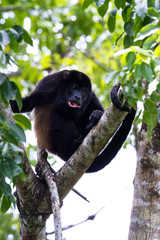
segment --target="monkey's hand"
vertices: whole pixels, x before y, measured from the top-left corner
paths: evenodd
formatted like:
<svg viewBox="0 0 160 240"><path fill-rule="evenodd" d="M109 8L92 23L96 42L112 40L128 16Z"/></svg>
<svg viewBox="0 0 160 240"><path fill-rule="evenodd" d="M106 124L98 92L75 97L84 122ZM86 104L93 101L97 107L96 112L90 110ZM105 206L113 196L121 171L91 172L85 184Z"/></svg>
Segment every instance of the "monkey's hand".
<svg viewBox="0 0 160 240"><path fill-rule="evenodd" d="M89 118L89 122L90 121L88 125L87 125L85 130L86 136L90 130L97 124L103 113L103 111L99 110L94 110L91 114Z"/></svg>
<svg viewBox="0 0 160 240"><path fill-rule="evenodd" d="M84 137L81 133L77 138L76 137L73 143L73 146L75 150L77 149L79 145L83 142Z"/></svg>
<svg viewBox="0 0 160 240"><path fill-rule="evenodd" d="M96 125L101 117L103 113L103 111L99 110L94 110L90 116L89 118L90 122L92 125L92 127Z"/></svg>
<svg viewBox="0 0 160 240"><path fill-rule="evenodd" d="M111 91L110 94L111 100L114 106L123 111L129 112L130 114L130 109L127 107L122 105L122 101L123 97L122 87L120 83L119 85L114 86Z"/></svg>
<svg viewBox="0 0 160 240"><path fill-rule="evenodd" d="M18 107L17 102L16 100L10 100L10 104L11 108L14 113L19 113L20 112Z"/></svg>

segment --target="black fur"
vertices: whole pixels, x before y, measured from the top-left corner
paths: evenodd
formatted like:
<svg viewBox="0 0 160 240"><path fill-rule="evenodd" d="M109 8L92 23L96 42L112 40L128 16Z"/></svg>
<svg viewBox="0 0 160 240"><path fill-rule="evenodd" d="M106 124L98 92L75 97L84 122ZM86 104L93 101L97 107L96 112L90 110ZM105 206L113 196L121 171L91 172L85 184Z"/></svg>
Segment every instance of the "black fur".
<svg viewBox="0 0 160 240"><path fill-rule="evenodd" d="M28 112L34 109L35 121L35 129L38 143L40 147L47 150L52 153L56 154L65 161L67 161L81 143L92 127L96 125L104 111L103 107L94 93L91 88L91 82L88 76L83 73L73 70L70 71L64 70L48 76L42 79L37 85L34 91L29 96L22 99L23 108L19 111L16 101L12 99L10 102L13 112ZM106 148L94 161L87 171L88 172L95 172L100 170L110 163L117 153L123 144L131 128L135 116L135 112L132 108L118 130ZM122 108L118 99L117 94L119 87L118 85L111 90L111 99L114 105L122 110L127 111L128 109Z"/></svg>

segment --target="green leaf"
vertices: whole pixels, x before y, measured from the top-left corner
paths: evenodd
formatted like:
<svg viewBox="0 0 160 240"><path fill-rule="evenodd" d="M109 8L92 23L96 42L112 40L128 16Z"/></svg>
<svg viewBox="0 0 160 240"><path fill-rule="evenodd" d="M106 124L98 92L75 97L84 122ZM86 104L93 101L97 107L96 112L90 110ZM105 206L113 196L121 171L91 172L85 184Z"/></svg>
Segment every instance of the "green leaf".
<svg viewBox="0 0 160 240"><path fill-rule="evenodd" d="M4 45L5 46L9 44L10 42L10 34L9 30L3 30L1 31L0 32L0 45Z"/></svg>
<svg viewBox="0 0 160 240"><path fill-rule="evenodd" d="M153 56L151 54L150 51L145 50L137 46L133 46L131 47L134 51L146 56L151 57Z"/></svg>
<svg viewBox="0 0 160 240"><path fill-rule="evenodd" d="M136 54L133 52L129 52L127 56L126 57L126 63L129 70L131 70L136 59Z"/></svg>
<svg viewBox="0 0 160 240"><path fill-rule="evenodd" d="M19 141L17 141L17 140L14 133L12 133L14 132L10 133L10 130L4 128L0 128L0 134L3 138L4 140L10 143L12 143L16 145L18 145Z"/></svg>
<svg viewBox="0 0 160 240"><path fill-rule="evenodd" d="M104 6L105 1L106 0L94 0L94 1L96 4L99 9L103 4Z"/></svg>
<svg viewBox="0 0 160 240"><path fill-rule="evenodd" d="M137 93L136 95L135 89L130 87L129 86L129 89L128 86L124 87L124 91L125 95L131 97L132 99L136 99L137 97Z"/></svg>
<svg viewBox="0 0 160 240"><path fill-rule="evenodd" d="M3 194L6 194L4 195L9 196L11 193L11 189L10 185L5 182L5 178L3 177L1 177L1 181L0 184L1 182L0 187L1 191L2 189Z"/></svg>
<svg viewBox="0 0 160 240"><path fill-rule="evenodd" d="M7 80L7 76L3 73L0 73L0 85L6 81Z"/></svg>
<svg viewBox="0 0 160 240"><path fill-rule="evenodd" d="M150 140L151 134L152 136L152 131L156 126L158 122L157 114L158 113L154 114L149 111L148 112L145 108L143 115L143 120L147 125L147 136Z"/></svg>
<svg viewBox="0 0 160 240"><path fill-rule="evenodd" d="M2 57L2 65L3 67L9 63L10 58L8 54L3 54Z"/></svg>
<svg viewBox="0 0 160 240"><path fill-rule="evenodd" d="M125 7L126 1L124 0L119 1L121 0L114 0L115 5L117 9L123 8L122 9Z"/></svg>
<svg viewBox="0 0 160 240"><path fill-rule="evenodd" d="M126 22L124 26L124 29L127 34L127 35L132 36L133 34L132 30L134 22L133 24L133 21L128 21L130 22Z"/></svg>
<svg viewBox="0 0 160 240"><path fill-rule="evenodd" d="M156 16L159 20L159 16L160 17L158 12L155 8L151 7L149 8L148 9L148 14L149 16L155 18Z"/></svg>
<svg viewBox="0 0 160 240"><path fill-rule="evenodd" d="M130 48L126 48L128 49L123 49L115 53L114 55L117 56L123 55L127 53L132 51L132 49Z"/></svg>
<svg viewBox="0 0 160 240"><path fill-rule="evenodd" d="M25 129L27 129L31 130L31 124L30 120L23 115L19 114L15 114L13 117L13 119L15 119L18 124Z"/></svg>
<svg viewBox="0 0 160 240"><path fill-rule="evenodd" d="M0 168L1 166L1 171L3 172L3 176L5 177L9 177L7 178L12 179L11 169L10 160L9 158L8 160L8 156L6 156L4 161L3 159L1 162Z"/></svg>
<svg viewBox="0 0 160 240"><path fill-rule="evenodd" d="M150 142L151 139L153 128L151 125L147 125L147 137L149 140Z"/></svg>
<svg viewBox="0 0 160 240"><path fill-rule="evenodd" d="M19 52L20 48L19 44L15 39L12 34L11 37L10 45L9 45L12 50L17 53Z"/></svg>
<svg viewBox="0 0 160 240"><path fill-rule="evenodd" d="M0 45L2 45L3 39L2 33L0 31Z"/></svg>
<svg viewBox="0 0 160 240"><path fill-rule="evenodd" d="M118 71L111 71L113 72L109 72L106 77L105 80L105 84L107 84L107 85L112 81L114 77L117 72Z"/></svg>
<svg viewBox="0 0 160 240"><path fill-rule="evenodd" d="M9 100L13 98L14 95L15 97L16 91L17 91L16 86L14 82L10 82L8 79L7 81L5 81L3 85L4 91L4 96L6 100Z"/></svg>
<svg viewBox="0 0 160 240"><path fill-rule="evenodd" d="M136 14L134 21L133 32L134 30L134 36L135 36L139 33L141 29L144 25L143 20L137 15Z"/></svg>
<svg viewBox="0 0 160 240"><path fill-rule="evenodd" d="M11 205L11 201L10 197L7 196L7 198L4 194L2 199L1 206L1 211L4 215L5 211L6 213L8 209L9 209Z"/></svg>
<svg viewBox="0 0 160 240"><path fill-rule="evenodd" d="M33 42L30 36L24 28L23 30L23 39L24 41L32 46L33 46Z"/></svg>
<svg viewBox="0 0 160 240"><path fill-rule="evenodd" d="M116 17L117 9L115 7L110 13L110 14L112 17Z"/></svg>
<svg viewBox="0 0 160 240"><path fill-rule="evenodd" d="M0 188L0 200L2 196L2 190Z"/></svg>
<svg viewBox="0 0 160 240"><path fill-rule="evenodd" d="M109 30L111 33L115 30L116 20L116 15L117 9L116 8L112 10L109 16L108 21L108 26Z"/></svg>
<svg viewBox="0 0 160 240"><path fill-rule="evenodd" d="M9 157L11 158L8 158L6 157L5 161L2 161L1 168L2 172L3 170L4 176L6 176L10 179L12 180L15 177L21 174L22 173L22 169L18 166L16 160L15 162L16 156L15 154L15 158L13 162L13 158L12 160L10 155Z"/></svg>
<svg viewBox="0 0 160 240"><path fill-rule="evenodd" d="M124 43L124 48L128 48L133 45L133 37L128 35L127 34L124 38L124 40L123 45Z"/></svg>
<svg viewBox="0 0 160 240"><path fill-rule="evenodd" d="M25 142L26 142L26 137L24 131L21 126L20 126L17 124L11 123L13 124L9 124L10 130L10 132L12 135L13 133L18 142L22 141Z"/></svg>
<svg viewBox="0 0 160 240"><path fill-rule="evenodd" d="M92 4L94 1L95 0L84 0L82 8L84 9L88 8L88 6Z"/></svg>
<svg viewBox="0 0 160 240"><path fill-rule="evenodd" d="M105 17L104 16L106 13L108 9L109 0L105 0L105 2L102 6L98 8L98 11L101 17Z"/></svg>
<svg viewBox="0 0 160 240"><path fill-rule="evenodd" d="M160 94L159 94L155 91L153 91L150 97L150 99L154 102L160 102Z"/></svg>
<svg viewBox="0 0 160 240"><path fill-rule="evenodd" d="M126 2L126 0L122 0L120 1L121 5L121 8L124 9Z"/></svg>
<svg viewBox="0 0 160 240"><path fill-rule="evenodd" d="M15 165L13 169L12 168L12 173L13 177L19 176L23 171L22 170L19 166Z"/></svg>
<svg viewBox="0 0 160 240"><path fill-rule="evenodd" d="M6 120L2 114L0 114L0 123L6 123Z"/></svg>
<svg viewBox="0 0 160 240"><path fill-rule="evenodd" d="M160 56L160 45L156 46L156 47L154 51L154 58L159 58Z"/></svg>
<svg viewBox="0 0 160 240"><path fill-rule="evenodd" d="M12 33L14 37L17 42L21 42L22 40L23 28L21 26L17 25L16 25L12 28L10 28L10 30Z"/></svg>
<svg viewBox="0 0 160 240"><path fill-rule="evenodd" d="M153 103L148 97L145 101L145 107L147 107L147 109L150 113L155 114L157 114L157 108L155 104L154 105L154 101Z"/></svg>
<svg viewBox="0 0 160 240"><path fill-rule="evenodd" d="M24 149L21 148L17 146L12 144L11 142L10 145L9 145L11 149L11 151L18 153L16 152L20 153L18 152L24 152ZM20 155L16 155L15 162L18 164L22 162L22 159Z"/></svg>
<svg viewBox="0 0 160 240"><path fill-rule="evenodd" d="M125 22L129 21L129 19L128 12L129 12L131 8L130 5L128 5L123 9L122 13L122 17L124 21ZM118 2L120 2L119 0Z"/></svg>
<svg viewBox="0 0 160 240"><path fill-rule="evenodd" d="M141 77L142 75L141 72L141 66L140 65L136 65L135 68L135 72L133 74L137 82Z"/></svg>
<svg viewBox="0 0 160 240"><path fill-rule="evenodd" d="M12 194L9 196L12 204L13 204L14 208L16 207L16 203L14 198Z"/></svg>
<svg viewBox="0 0 160 240"><path fill-rule="evenodd" d="M147 64L143 62L142 63L140 66L142 76L149 82L151 82L153 79L153 73L151 68L150 65Z"/></svg>
<svg viewBox="0 0 160 240"><path fill-rule="evenodd" d="M154 127L157 125L152 123L154 123L155 115L157 119L157 115L153 114L148 111L144 110L143 119L143 120L147 125L148 126L149 125Z"/></svg>
<svg viewBox="0 0 160 240"><path fill-rule="evenodd" d="M144 26L138 34L138 37L134 40L136 41L145 39L145 38L154 34L158 31L160 30L160 27L158 25L152 24L147 24L149 25Z"/></svg>
<svg viewBox="0 0 160 240"><path fill-rule="evenodd" d="M121 7L121 1L117 0L114 0L115 5L117 9L120 9Z"/></svg>
<svg viewBox="0 0 160 240"><path fill-rule="evenodd" d="M144 41L143 47L146 51L148 48L148 50L152 48L156 41L158 37L158 35L153 35L149 37Z"/></svg>

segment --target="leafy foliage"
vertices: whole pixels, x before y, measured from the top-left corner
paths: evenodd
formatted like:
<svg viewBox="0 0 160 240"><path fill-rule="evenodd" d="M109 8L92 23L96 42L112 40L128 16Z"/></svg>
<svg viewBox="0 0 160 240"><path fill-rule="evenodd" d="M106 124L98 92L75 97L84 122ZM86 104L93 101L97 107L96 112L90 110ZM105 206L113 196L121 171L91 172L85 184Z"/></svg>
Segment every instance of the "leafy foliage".
<svg viewBox="0 0 160 240"><path fill-rule="evenodd" d="M19 221L18 217L10 213L11 214L0 215L0 239L2 240L11 239L18 240L19 238Z"/></svg>
<svg viewBox="0 0 160 240"><path fill-rule="evenodd" d="M91 76L93 84L93 89L99 96L105 106L109 105L109 93L112 86L121 82L123 86L125 95L129 103L135 107L138 102L144 102L144 107L138 115L140 121L144 121L147 125L149 139L153 129L160 120L160 109L156 107L160 99L160 85L159 81L160 71L159 64L160 66L160 11L154 1L130 0L88 0L73 2L68 0L56 1L37 1L1 0L0 15L1 30L0 33L0 62L1 66L0 77L0 99L7 108L10 99L16 98L20 109L22 107L21 98L21 94L28 94L33 88L36 82L51 71L58 71L65 68L72 69L77 69ZM20 141L25 141L24 129L31 129L30 121L25 117L19 114L14 115L15 123L11 123L9 119L5 119L0 113L0 188L1 210L3 213L10 207L10 203L14 201L11 191L10 182L16 183L16 177L22 174L21 165L21 150L18 146ZM29 146L27 152L34 148Z"/></svg>
<svg viewBox="0 0 160 240"><path fill-rule="evenodd" d="M26 31L26 30L21 27L22 26L16 25L14 26L8 30L4 30L0 31L0 53L1 63L3 67L10 63L10 61L13 61L10 57L8 53L4 53L4 47L6 46L11 49L15 52L19 52L19 44L22 40L22 38L25 42L31 44L29 45L33 45L33 43L30 37Z"/></svg>
<svg viewBox="0 0 160 240"><path fill-rule="evenodd" d="M4 117L1 113L0 116L0 169L0 209L3 214L10 208L11 203L15 204L14 198L11 192L12 192L10 182L16 183L16 179L22 172L22 159L20 153L24 152L19 146L20 141L26 141L25 134L23 128L25 129L27 128L32 129L29 120L25 117L20 115L18 116L13 116L17 123L13 123L6 119ZM16 25L11 28L7 30L0 31L0 51L1 65L4 67L14 61L6 51L6 48L12 50L17 53L19 50L19 43L22 42L22 38L26 43L32 44L32 40L26 31L19 25ZM17 101L20 109L22 106L21 99L21 95L19 89L15 83L9 80L5 74L0 72L0 100L8 107L9 100L15 97Z"/></svg>
<svg viewBox="0 0 160 240"><path fill-rule="evenodd" d="M123 45L125 50L117 52L115 56L122 56L123 63L127 65L120 71L114 71L109 74L108 83L113 82L121 82L124 88L125 95L126 95L130 104L136 107L136 103L139 101L144 101L143 121L147 124L148 128L148 138L150 138L152 133L153 128L158 124L159 118L158 110L155 103L159 102L160 93L159 89L157 85L159 84L155 79L159 81L159 77L160 71L159 67L160 61L160 39L159 35L160 31L160 13L159 9L156 9L156 4L152 1L117 1L115 0L112 6L117 8L113 8L108 14L108 28L111 33L115 31L115 22L116 16L118 9L122 9L121 14L124 24L124 34L119 36L118 41L123 35ZM151 82L155 82L155 84L157 91L150 91ZM97 5L102 1L95 1ZM156 93L156 97L153 101L153 95L155 96ZM83 1L87 5L87 0Z"/></svg>
<svg viewBox="0 0 160 240"><path fill-rule="evenodd" d="M25 141L25 135L23 130L18 124L14 123L8 123L6 119L4 118L2 114L0 114L0 137L1 135L0 144L0 198L1 198L0 202L1 204L0 209L2 213L6 212L9 208L11 204L11 201L14 205L15 203L14 198L11 192L12 192L10 185L10 182L16 183L16 177L22 174L22 159L20 153L24 152L23 151L22 149L18 147L20 141Z"/></svg>

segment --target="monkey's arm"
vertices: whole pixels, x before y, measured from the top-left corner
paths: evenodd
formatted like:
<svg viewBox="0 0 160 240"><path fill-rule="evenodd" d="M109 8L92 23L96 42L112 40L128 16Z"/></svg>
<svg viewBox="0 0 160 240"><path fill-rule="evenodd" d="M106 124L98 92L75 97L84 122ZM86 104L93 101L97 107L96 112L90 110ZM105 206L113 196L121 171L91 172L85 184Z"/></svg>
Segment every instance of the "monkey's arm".
<svg viewBox="0 0 160 240"><path fill-rule="evenodd" d="M18 105L16 100L10 100L10 104L13 112L15 113L19 113L30 112L43 101L41 100L43 99L41 94L39 93L33 93L35 92L31 93L32 94L24 98L22 98L22 108L23 109L19 110Z"/></svg>

